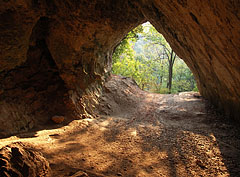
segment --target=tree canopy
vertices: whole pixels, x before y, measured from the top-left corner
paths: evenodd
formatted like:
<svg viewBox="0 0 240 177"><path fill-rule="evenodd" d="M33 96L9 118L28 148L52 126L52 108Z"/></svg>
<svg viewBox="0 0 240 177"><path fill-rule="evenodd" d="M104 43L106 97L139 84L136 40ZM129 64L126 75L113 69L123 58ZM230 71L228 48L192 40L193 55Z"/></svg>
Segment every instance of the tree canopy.
<svg viewBox="0 0 240 177"><path fill-rule="evenodd" d="M153 92L160 93L176 93L186 91L197 91L197 87L192 73L183 60L178 57L175 53L162 35L148 22L147 22L130 31L116 48L112 58L113 59L112 72L114 74L130 77L135 80L141 89Z"/></svg>

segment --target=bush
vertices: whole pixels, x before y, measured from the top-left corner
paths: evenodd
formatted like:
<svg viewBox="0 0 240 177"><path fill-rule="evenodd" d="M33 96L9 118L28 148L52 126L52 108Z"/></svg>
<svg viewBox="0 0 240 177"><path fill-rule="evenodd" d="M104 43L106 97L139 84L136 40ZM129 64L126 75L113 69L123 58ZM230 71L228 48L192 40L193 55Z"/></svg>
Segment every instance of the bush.
<svg viewBox="0 0 240 177"><path fill-rule="evenodd" d="M161 88L160 91L159 91L155 93L165 94L169 94L169 92L168 88Z"/></svg>

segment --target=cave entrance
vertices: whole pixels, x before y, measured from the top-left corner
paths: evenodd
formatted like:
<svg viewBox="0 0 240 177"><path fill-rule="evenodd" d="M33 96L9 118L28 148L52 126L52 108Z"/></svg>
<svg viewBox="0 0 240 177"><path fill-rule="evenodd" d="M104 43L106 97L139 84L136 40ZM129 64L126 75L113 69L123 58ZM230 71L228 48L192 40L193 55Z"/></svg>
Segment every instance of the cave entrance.
<svg viewBox="0 0 240 177"><path fill-rule="evenodd" d="M113 59L112 72L114 74L129 77L135 80L139 87L143 90L156 93L160 93L164 94L169 93L176 93L188 91L198 91L197 85L192 72L181 58L177 56L164 37L152 26L150 22L147 22L142 24L135 28L126 35L120 43L115 49L112 59Z"/></svg>

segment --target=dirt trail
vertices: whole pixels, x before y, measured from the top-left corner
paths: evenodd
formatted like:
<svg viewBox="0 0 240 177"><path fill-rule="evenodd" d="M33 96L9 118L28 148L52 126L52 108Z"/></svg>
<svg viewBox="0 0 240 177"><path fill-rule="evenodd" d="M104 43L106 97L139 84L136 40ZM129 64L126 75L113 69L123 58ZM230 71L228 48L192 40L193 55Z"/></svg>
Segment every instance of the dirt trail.
<svg viewBox="0 0 240 177"><path fill-rule="evenodd" d="M37 150L41 151L48 160L52 169L53 176L113 176L136 177L156 177L161 176L168 177L182 176L186 177L193 176L240 176L240 145L239 128L221 117L217 116L211 109L207 108L205 101L198 97L197 93L189 92L176 95L163 95L144 92L139 89L132 80L113 75L111 80L106 83L103 96L101 98L101 104L97 106L101 113L98 118L94 119L76 120L65 126L53 129L43 130L36 132L22 134L4 139L0 139L0 147L12 142L19 141L31 143Z"/></svg>

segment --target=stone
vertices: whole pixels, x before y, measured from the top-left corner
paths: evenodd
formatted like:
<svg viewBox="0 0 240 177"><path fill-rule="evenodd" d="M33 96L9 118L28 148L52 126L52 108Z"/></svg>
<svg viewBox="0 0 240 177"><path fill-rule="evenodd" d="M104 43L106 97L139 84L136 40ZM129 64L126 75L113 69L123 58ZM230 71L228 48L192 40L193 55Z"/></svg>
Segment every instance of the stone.
<svg viewBox="0 0 240 177"><path fill-rule="evenodd" d="M239 56L240 36L239 30L240 26L240 2L229 0L210 1L206 2L195 0L180 0L176 1L168 0L163 1L155 0L134 0L104 1L97 0L89 1L76 1L72 0L64 1L30 1L20 0L16 1L0 1L0 81L1 91L0 98L0 107L7 107L10 102L12 108L7 110L14 118L8 120L8 125L14 125L17 115L24 115L31 118L35 124L48 122L47 116L52 115L69 113L72 117L81 118L80 114L94 114L95 107L93 106L101 93L103 83L107 78L111 69L111 56L114 49L129 31L143 22L150 21L160 33L162 33L176 53L185 61L192 71L196 79L202 96L210 101L230 118L240 122L240 72L239 68L240 64ZM19 132L25 130L29 122L27 117L21 124L13 127L11 132ZM7 128L2 128L0 134L10 135Z"/></svg>
<svg viewBox="0 0 240 177"><path fill-rule="evenodd" d="M45 159L41 153L34 150L28 145L18 142L19 143L14 143L6 146L1 149L0 150L0 176L3 177L11 177L15 176L22 177L49 177L51 176L51 172L48 161Z"/></svg>
<svg viewBox="0 0 240 177"><path fill-rule="evenodd" d="M52 121L58 124L62 123L65 119L64 116L53 116L51 119Z"/></svg>
<svg viewBox="0 0 240 177"><path fill-rule="evenodd" d="M19 132L22 132L30 130L33 126L33 121L32 117L28 114L28 110L24 105L11 103L3 101L2 103L0 100L0 137L6 137L10 135L12 135Z"/></svg>
<svg viewBox="0 0 240 177"><path fill-rule="evenodd" d="M72 177L88 177L90 176L86 173L82 171L79 171L74 174L70 176Z"/></svg>
<svg viewBox="0 0 240 177"><path fill-rule="evenodd" d="M145 0L143 12L147 18L156 28L159 32L163 34L173 49L187 64L192 71L197 81L200 92L203 97L211 101L222 112L229 117L239 122L240 101L240 79L240 69L239 71L240 61L236 58L239 58L240 54L238 49L240 45L240 34L235 30L240 28L239 17L239 12L240 2L238 1L223 0L217 1L209 1L208 3L196 1L187 1L183 0L179 1L159 1L155 0L152 4Z"/></svg>

